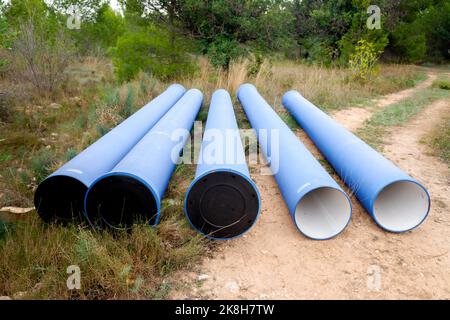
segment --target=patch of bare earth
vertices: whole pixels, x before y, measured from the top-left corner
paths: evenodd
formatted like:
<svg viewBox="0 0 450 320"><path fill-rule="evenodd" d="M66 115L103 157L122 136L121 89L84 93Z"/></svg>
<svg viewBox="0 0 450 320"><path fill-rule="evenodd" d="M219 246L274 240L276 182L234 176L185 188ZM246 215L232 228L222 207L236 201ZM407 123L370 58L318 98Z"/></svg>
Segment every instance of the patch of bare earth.
<svg viewBox="0 0 450 320"><path fill-rule="evenodd" d="M353 196L353 217L347 229L335 239L321 242L309 240L301 235L294 225L273 176L260 176L258 171L252 177L260 190L262 203L261 216L256 226L247 234L240 238L220 244L212 257L206 257L199 268L181 276L179 281L199 286L188 285L185 289L174 292L172 298L255 299L421 299L450 299L450 264L448 239L450 228L449 174L446 166L430 154L429 148L419 142L424 134L439 121L440 114L450 111L448 101L439 101L426 109L405 126L393 129L385 150L385 155L410 174L424 183L430 192L433 200L432 210L428 219L419 229L403 234L390 234L379 229ZM321 155L304 133L299 129L298 136L314 155L321 159ZM343 118L339 121L348 128L355 128L353 119ZM335 176L342 186L342 182Z"/></svg>

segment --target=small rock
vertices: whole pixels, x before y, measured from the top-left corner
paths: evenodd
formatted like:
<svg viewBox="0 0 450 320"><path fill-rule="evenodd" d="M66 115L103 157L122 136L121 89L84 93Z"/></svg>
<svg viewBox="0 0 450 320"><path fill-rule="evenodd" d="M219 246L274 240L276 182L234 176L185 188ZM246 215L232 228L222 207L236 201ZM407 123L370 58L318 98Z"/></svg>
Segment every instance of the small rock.
<svg viewBox="0 0 450 320"><path fill-rule="evenodd" d="M13 295L13 298L16 299L21 299L28 293L24 291L21 292L18 292Z"/></svg>
<svg viewBox="0 0 450 320"><path fill-rule="evenodd" d="M267 255L269 252L266 250L261 250L261 253L265 255Z"/></svg>
<svg viewBox="0 0 450 320"><path fill-rule="evenodd" d="M61 104L55 103L53 103L49 105L50 108L55 109L60 109L62 107Z"/></svg>
<svg viewBox="0 0 450 320"><path fill-rule="evenodd" d="M198 276L198 280L201 281L202 281L206 280L210 278L210 276L206 274L202 274Z"/></svg>
<svg viewBox="0 0 450 320"><path fill-rule="evenodd" d="M11 300L13 299L8 296L0 296L0 301L5 300Z"/></svg>
<svg viewBox="0 0 450 320"><path fill-rule="evenodd" d="M77 96L70 98L70 101L74 103L78 103L81 102L81 98Z"/></svg>
<svg viewBox="0 0 450 320"><path fill-rule="evenodd" d="M13 207L2 207L0 210L2 212L9 212L15 214L22 214L27 213L35 209L34 208L34 207L27 208Z"/></svg>
<svg viewBox="0 0 450 320"><path fill-rule="evenodd" d="M236 284L238 283L234 281L230 281L225 284L225 288L226 288L232 293L238 293L240 289L238 284Z"/></svg>

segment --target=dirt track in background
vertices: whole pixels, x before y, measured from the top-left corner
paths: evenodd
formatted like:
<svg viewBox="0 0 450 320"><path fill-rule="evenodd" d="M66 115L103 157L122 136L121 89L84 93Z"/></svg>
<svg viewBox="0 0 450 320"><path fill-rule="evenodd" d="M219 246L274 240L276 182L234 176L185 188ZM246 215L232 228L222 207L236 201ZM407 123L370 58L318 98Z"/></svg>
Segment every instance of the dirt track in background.
<svg viewBox="0 0 450 320"><path fill-rule="evenodd" d="M241 238L220 244L212 257L204 259L203 264L191 272L180 276L180 281L199 284L175 292L172 298L255 299L396 299L406 298L412 299L450 298L450 260L449 251L450 217L448 213L450 209L449 173L447 166L431 155L427 146L420 143L421 138L438 123L443 112L450 112L450 101L442 100L429 106L402 127L393 128L388 138L384 154L411 175L424 183L432 195L432 210L426 222L417 230L403 234L390 234L379 229L354 197L353 200L353 217L347 229L335 239L321 242L309 240L301 235L294 225L273 176L252 175L260 191L262 201L261 216L256 226ZM430 85L436 76L432 75L421 86L384 97L372 111L360 108L345 110L333 115L343 125L353 131L360 127L373 111L411 96L416 90ZM299 137L312 153L320 159L321 155L302 130L298 130Z"/></svg>
<svg viewBox="0 0 450 320"><path fill-rule="evenodd" d="M355 131L363 125L365 121L370 118L374 111L384 108L388 106L399 102L402 100L409 98L418 90L426 88L431 86L434 80L436 80L437 76L434 72L427 72L427 79L419 84L415 87L397 92L386 96L381 99L375 100L373 106L368 108L362 108L354 107L346 109L341 110L332 114L333 118L338 122L344 125L347 129L351 131Z"/></svg>

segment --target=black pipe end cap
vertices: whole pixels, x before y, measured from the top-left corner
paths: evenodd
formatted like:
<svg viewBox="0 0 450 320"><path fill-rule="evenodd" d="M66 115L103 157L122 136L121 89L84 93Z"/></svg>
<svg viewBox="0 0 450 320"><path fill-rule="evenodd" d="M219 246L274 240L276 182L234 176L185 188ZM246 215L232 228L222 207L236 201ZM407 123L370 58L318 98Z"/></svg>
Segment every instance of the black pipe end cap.
<svg viewBox="0 0 450 320"><path fill-rule="evenodd" d="M206 175L197 180L191 187L186 199L186 213L192 225L200 232L214 239L226 239L238 236L250 229L257 219L259 211L259 196L255 186L246 178L234 172L224 171L217 171Z"/></svg>
<svg viewBox="0 0 450 320"><path fill-rule="evenodd" d="M106 176L94 183L88 192L86 199L86 211L91 223L100 228L113 229L130 229L133 224L143 222L155 225L158 219L158 208L157 201L148 186L141 181L132 176L119 174Z"/></svg>
<svg viewBox="0 0 450 320"><path fill-rule="evenodd" d="M86 222L84 211L84 201L85 195L88 189L83 183L76 179L68 176L51 176L40 183L34 194L34 202L36 210L41 218L48 223L59 223L63 224L74 223L82 223Z"/></svg>

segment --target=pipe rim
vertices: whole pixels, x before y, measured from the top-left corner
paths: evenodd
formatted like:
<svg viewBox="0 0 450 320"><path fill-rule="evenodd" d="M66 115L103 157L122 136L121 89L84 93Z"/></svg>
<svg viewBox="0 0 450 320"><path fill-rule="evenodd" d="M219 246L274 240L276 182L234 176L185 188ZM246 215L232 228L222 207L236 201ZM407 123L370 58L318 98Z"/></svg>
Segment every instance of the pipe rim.
<svg viewBox="0 0 450 320"><path fill-rule="evenodd" d="M261 200L259 191L256 185L252 179L244 174L238 171L231 169L219 169L206 172L199 176L194 179L190 185L186 193L184 201L184 209L185 215L188 221L192 228L209 239L223 241L235 239L241 237L252 229L256 224L258 220L260 215L261 205ZM188 207L189 201L189 196L191 192L198 182L209 175L216 174L218 173L227 173L235 175L243 178L245 182L247 182L252 189L255 195L257 202L257 210L251 223L245 230L238 234L234 235L230 237L221 237L213 236L212 233L206 233L201 230L192 220L190 216Z"/></svg>
<svg viewBox="0 0 450 320"><path fill-rule="evenodd" d="M102 224L98 225L98 219L93 221L92 216L92 210L88 209L90 198L95 187L105 179L118 177L131 179L145 187L150 193L154 202L156 209L156 213L150 216L147 222L150 226L154 227L159 223L160 217L161 205L159 196L151 185L137 175L126 172L111 172L102 176L101 176L93 182L87 191L84 200L84 211L86 218L89 222L94 228L98 228L102 226ZM101 216L101 219L106 225L109 228L117 230L129 230L133 225L122 228L112 225L106 221ZM154 221L152 224L152 220Z"/></svg>
<svg viewBox="0 0 450 320"><path fill-rule="evenodd" d="M320 186L309 191L301 197L298 201L295 206L293 215L292 215L295 225L300 232L302 234L309 239L323 241L332 239L336 237L346 229L350 222L352 217L352 213L353 207L352 202L348 195L342 190L338 188L331 186ZM342 221L337 229L332 233L322 237L314 236L313 234L302 229L301 225L298 221L300 208L299 207L302 201L309 195L320 190L326 190L331 191L336 194L343 196L340 200L346 200L343 204L346 208L345 218L343 220L343 224Z"/></svg>
<svg viewBox="0 0 450 320"><path fill-rule="evenodd" d="M429 193L425 187L417 181L408 179L400 179L391 182L383 187L377 192L371 207L371 215L374 220L379 227L388 232L395 233L402 233L410 231L415 229L419 227L427 218L430 212L431 208L431 198ZM407 228L404 228L400 230L396 230L387 226L380 221L379 217L376 212L376 207L377 201L381 195L386 189L400 183L405 183L412 184L420 189L426 197L427 204L425 212L420 219L417 220L418 222Z"/></svg>
<svg viewBox="0 0 450 320"><path fill-rule="evenodd" d="M66 223L78 220L81 222L85 222L84 203L84 199L87 192L88 188L83 182L71 176L57 174L48 177L39 184L34 194L34 204L37 212L44 222L59 222ZM72 211L72 215L62 214L56 214L57 210L64 211L67 209L61 209L69 204L72 208L74 201L77 213L75 215ZM48 210L52 211L52 213L43 212ZM45 203L43 208L43 202Z"/></svg>

